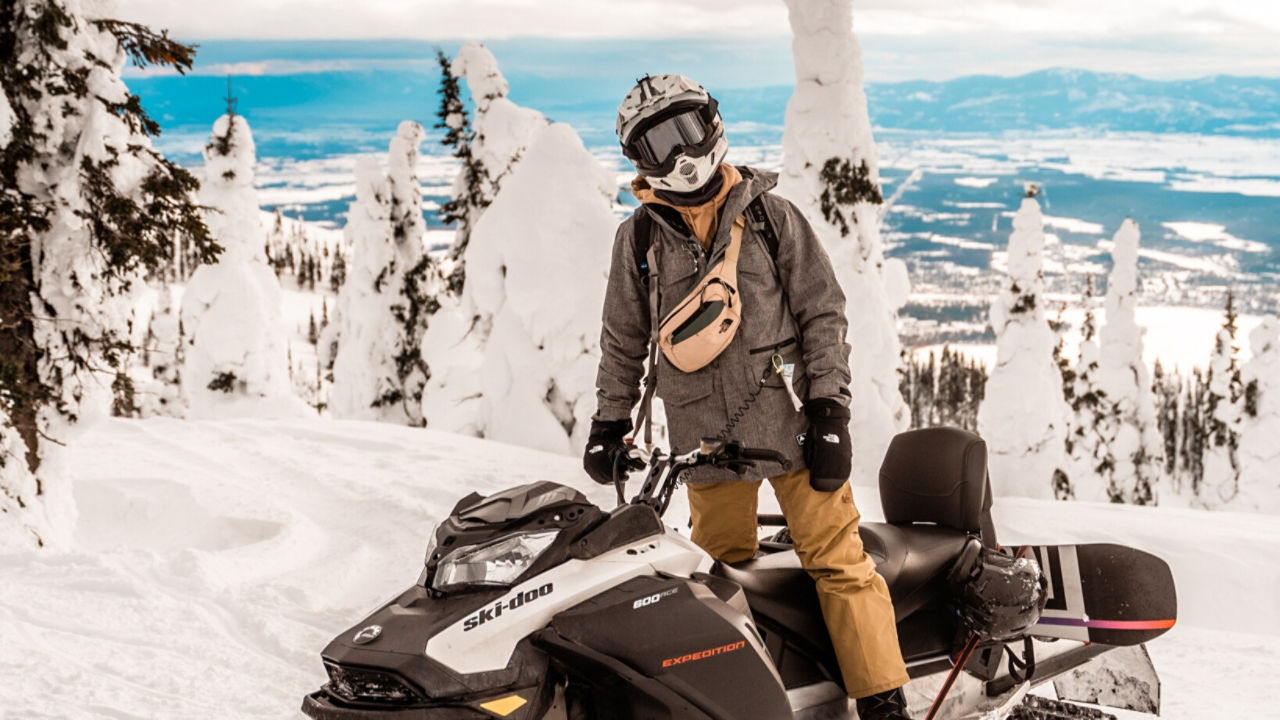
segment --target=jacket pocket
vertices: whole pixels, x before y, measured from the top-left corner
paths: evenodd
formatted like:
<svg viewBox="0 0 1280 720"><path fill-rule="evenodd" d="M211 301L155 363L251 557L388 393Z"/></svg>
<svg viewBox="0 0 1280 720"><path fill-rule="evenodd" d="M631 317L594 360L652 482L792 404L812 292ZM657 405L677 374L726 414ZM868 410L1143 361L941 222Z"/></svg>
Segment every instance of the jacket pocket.
<svg viewBox="0 0 1280 720"><path fill-rule="evenodd" d="M747 352L752 355L768 352L772 352L787 348L796 343L796 337L791 337L776 343L751 349Z"/></svg>

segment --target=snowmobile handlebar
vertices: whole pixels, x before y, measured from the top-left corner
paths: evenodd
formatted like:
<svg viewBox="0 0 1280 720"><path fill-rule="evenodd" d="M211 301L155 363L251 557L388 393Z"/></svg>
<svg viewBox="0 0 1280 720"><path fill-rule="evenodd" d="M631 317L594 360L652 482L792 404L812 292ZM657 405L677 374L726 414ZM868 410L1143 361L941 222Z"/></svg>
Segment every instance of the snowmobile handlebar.
<svg viewBox="0 0 1280 720"><path fill-rule="evenodd" d="M653 508L660 517L664 514L684 472L705 465L728 469L741 473L761 462L771 462L779 464L785 470L790 468L790 461L779 452L769 449L744 447L735 441L708 438L704 438L697 449L680 455L668 455L659 448L647 453L637 447L628 452L635 458L647 460L649 469L642 490L631 500L629 504L646 504ZM619 505L623 504L622 479L618 479Z"/></svg>

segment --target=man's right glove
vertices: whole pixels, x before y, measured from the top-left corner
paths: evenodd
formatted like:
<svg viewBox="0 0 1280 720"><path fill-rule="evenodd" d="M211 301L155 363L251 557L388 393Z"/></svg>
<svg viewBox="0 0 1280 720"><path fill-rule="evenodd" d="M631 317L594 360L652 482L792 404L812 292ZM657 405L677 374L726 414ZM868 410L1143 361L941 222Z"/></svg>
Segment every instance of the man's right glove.
<svg viewBox="0 0 1280 720"><path fill-rule="evenodd" d="M638 458L627 457L629 447L622 438L633 428L630 419L613 421L603 421L593 420L583 460L584 468L593 480L604 485L614 484L615 464L618 477L624 480L630 470L644 469L645 463Z"/></svg>
<svg viewBox="0 0 1280 720"><path fill-rule="evenodd" d="M850 410L832 398L815 398L804 404L804 411L810 422L803 449L806 464L809 470L809 482L815 490L826 492L837 490L847 482L851 473L851 460L852 450L848 426L851 415Z"/></svg>

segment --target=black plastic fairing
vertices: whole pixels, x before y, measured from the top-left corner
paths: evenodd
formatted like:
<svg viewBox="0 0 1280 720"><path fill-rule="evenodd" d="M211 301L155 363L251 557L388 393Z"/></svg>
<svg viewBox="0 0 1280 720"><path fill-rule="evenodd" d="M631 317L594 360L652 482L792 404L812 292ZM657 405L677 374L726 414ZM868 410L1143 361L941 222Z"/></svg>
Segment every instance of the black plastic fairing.
<svg viewBox="0 0 1280 720"><path fill-rule="evenodd" d="M543 552L513 584L540 573L569 559L572 547L580 537L609 517L577 490L557 483L544 481L514 487L486 497L474 493L458 503L451 514L436 528L434 552L428 559L419 584L429 587L441 560L460 548L472 546L515 533L559 529L561 533L547 550ZM461 588L450 592L474 592L474 588Z"/></svg>
<svg viewBox="0 0 1280 720"><path fill-rule="evenodd" d="M599 674L618 674L597 666L610 664L599 659L606 658L638 676L650 679L656 686L633 691L643 698L609 697L592 706L588 717L633 718L749 718L768 720L792 717L782 684L772 668L768 655L748 616L733 606L742 604L737 587L718 579L714 589L694 580L646 576L635 578L557 615L539 641L569 673L572 687L574 674L586 674L591 682L600 682ZM617 709L634 705L649 708L642 713L625 710ZM629 694L633 682L617 690ZM698 708L692 715L683 706Z"/></svg>

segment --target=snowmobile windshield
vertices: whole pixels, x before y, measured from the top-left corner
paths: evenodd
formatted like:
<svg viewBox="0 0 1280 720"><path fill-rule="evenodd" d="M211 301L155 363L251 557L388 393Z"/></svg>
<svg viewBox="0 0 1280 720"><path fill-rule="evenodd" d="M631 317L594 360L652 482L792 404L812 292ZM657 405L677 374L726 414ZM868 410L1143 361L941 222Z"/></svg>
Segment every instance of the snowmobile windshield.
<svg viewBox="0 0 1280 720"><path fill-rule="evenodd" d="M697 145L707 138L710 131L699 111L694 108L668 117L645 129L631 144L635 159L651 167L663 165L670 156L683 148Z"/></svg>

